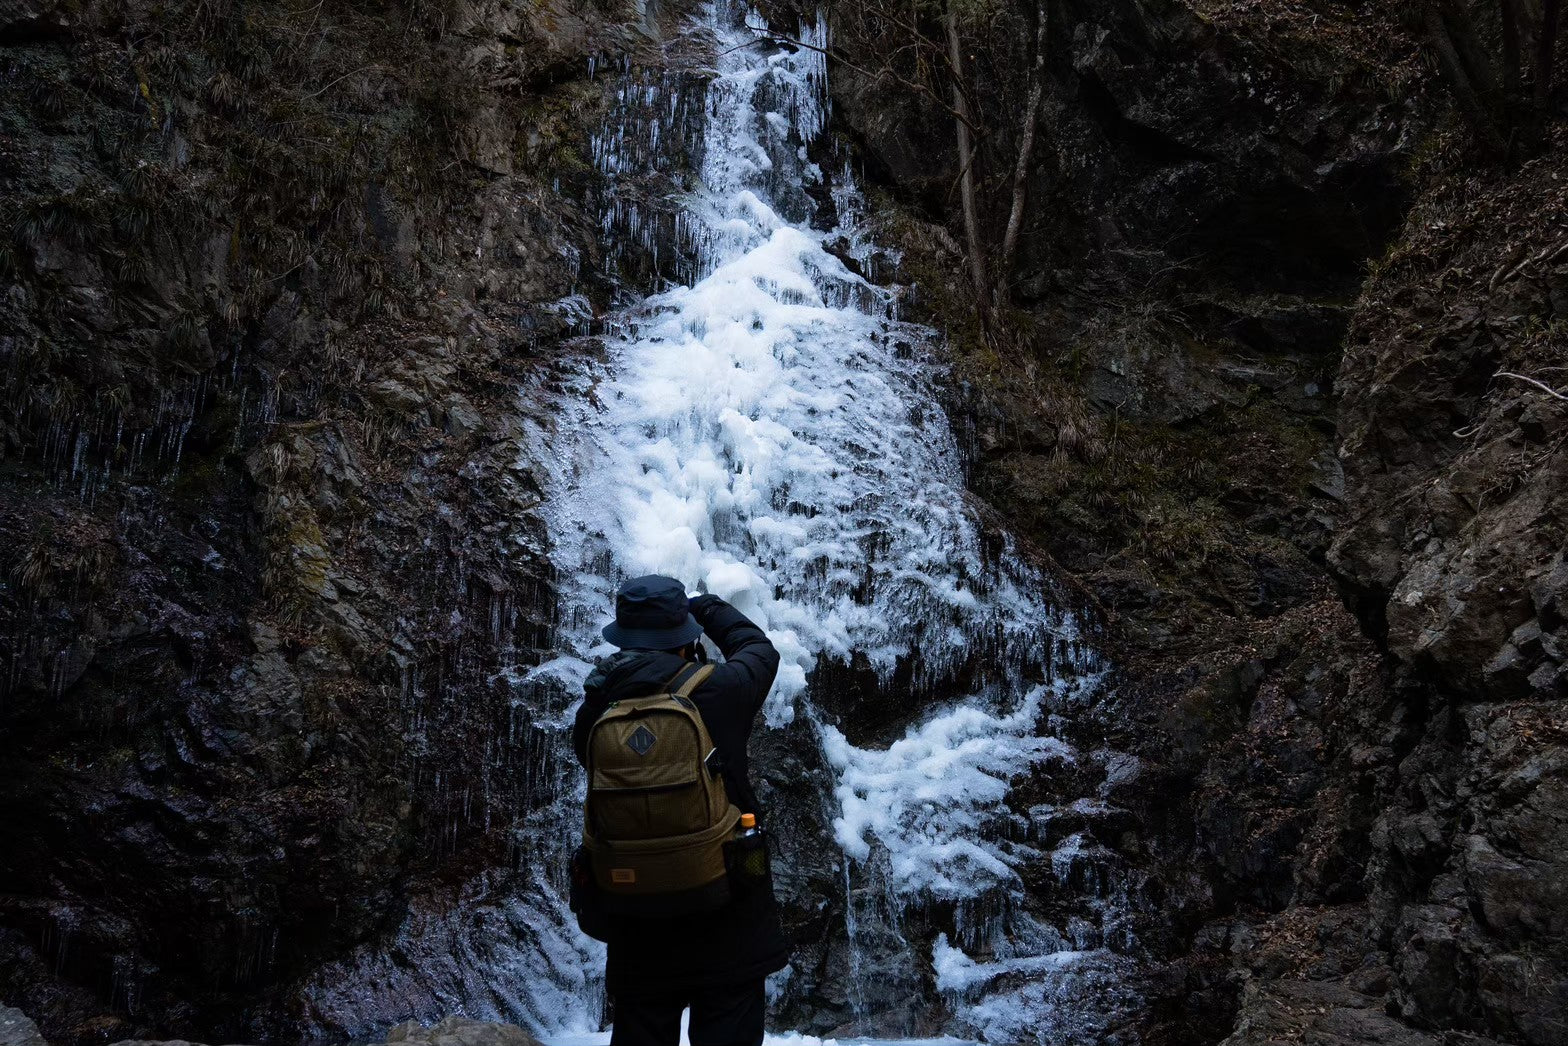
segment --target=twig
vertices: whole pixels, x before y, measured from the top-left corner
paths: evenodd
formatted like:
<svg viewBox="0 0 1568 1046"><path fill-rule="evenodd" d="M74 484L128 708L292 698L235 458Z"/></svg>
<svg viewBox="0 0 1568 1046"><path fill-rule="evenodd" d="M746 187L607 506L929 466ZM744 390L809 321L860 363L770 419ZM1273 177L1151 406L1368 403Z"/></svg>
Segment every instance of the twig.
<svg viewBox="0 0 1568 1046"><path fill-rule="evenodd" d="M1517 263L1520 257L1524 252L1524 248L1520 246L1511 251L1507 259L1498 268L1490 280L1488 286L1488 291L1495 291L1513 265Z"/></svg>
<svg viewBox="0 0 1568 1046"><path fill-rule="evenodd" d="M1555 390L1541 381L1531 377L1511 372L1499 371L1493 376L1511 378L1525 382L1554 397L1559 400L1568 401L1568 387L1563 391Z"/></svg>
<svg viewBox="0 0 1568 1046"><path fill-rule="evenodd" d="M370 64L343 74L316 91L302 96L302 99L307 100L315 98L345 79L356 74L374 69L380 71L384 71L380 65Z"/></svg>
<svg viewBox="0 0 1568 1046"><path fill-rule="evenodd" d="M1500 282L1508 282L1518 275L1529 266L1544 262L1555 261L1557 257L1568 251L1568 239L1560 243L1546 247L1537 254L1521 262L1505 275ZM1499 282L1494 279L1494 283Z"/></svg>

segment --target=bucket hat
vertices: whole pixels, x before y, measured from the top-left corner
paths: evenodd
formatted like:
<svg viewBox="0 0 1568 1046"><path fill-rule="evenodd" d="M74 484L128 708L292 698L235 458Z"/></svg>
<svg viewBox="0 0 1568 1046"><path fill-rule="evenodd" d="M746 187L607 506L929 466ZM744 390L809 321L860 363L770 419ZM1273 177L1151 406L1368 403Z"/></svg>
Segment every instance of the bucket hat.
<svg viewBox="0 0 1568 1046"><path fill-rule="evenodd" d="M601 633L605 639L621 648L668 650L683 646L702 635L703 628L688 611L688 600L683 585L676 579L659 575L648 575L629 580L622 584L616 595L615 621L605 626Z"/></svg>

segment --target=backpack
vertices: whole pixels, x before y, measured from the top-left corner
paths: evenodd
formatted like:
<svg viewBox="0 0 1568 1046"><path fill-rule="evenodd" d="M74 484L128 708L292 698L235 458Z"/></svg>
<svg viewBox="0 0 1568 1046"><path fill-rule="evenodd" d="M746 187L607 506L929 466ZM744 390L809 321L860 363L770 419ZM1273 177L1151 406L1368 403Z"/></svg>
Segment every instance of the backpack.
<svg viewBox="0 0 1568 1046"><path fill-rule="evenodd" d="M728 799L717 752L700 713L689 696L714 670L710 664L686 664L658 694L611 702L590 729L586 745L588 786L585 805L584 844L599 898L606 914L674 917L722 907L730 898L726 853L742 814Z"/></svg>

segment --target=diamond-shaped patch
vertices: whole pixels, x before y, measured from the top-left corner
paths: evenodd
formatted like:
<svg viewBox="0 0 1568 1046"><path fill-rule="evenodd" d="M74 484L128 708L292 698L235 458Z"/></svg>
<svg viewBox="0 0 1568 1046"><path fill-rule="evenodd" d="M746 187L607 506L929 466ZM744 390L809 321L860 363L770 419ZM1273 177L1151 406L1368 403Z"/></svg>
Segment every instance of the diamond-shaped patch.
<svg viewBox="0 0 1568 1046"><path fill-rule="evenodd" d="M657 738L646 726L639 726L626 740L627 745L640 756L645 756L656 742Z"/></svg>

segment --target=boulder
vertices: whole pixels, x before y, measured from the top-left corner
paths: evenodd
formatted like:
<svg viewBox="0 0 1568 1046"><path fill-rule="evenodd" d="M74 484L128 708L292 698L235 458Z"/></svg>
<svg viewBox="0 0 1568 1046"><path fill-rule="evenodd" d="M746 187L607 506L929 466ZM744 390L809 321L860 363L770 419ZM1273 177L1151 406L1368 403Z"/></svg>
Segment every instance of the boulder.
<svg viewBox="0 0 1568 1046"><path fill-rule="evenodd" d="M1299 1043L1308 1046L1341 1046L1377 1044L1384 1046L1436 1046L1452 1040L1415 1029L1386 1014L1379 1000L1363 995L1340 981L1286 981L1258 981L1247 985L1235 1030L1220 1046L1258 1046L1284 1042ZM1493 1041L1477 1036L1466 1036L1464 1041L1479 1046Z"/></svg>
<svg viewBox="0 0 1568 1046"><path fill-rule="evenodd" d="M39 1032L35 1023L18 1009L0 1005L0 1046L48 1046L47 1042Z"/></svg>
<svg viewBox="0 0 1568 1046"><path fill-rule="evenodd" d="M450 1016L428 1027L411 1020L395 1026L387 1034L386 1044L416 1044L420 1046L540 1046L539 1041L526 1031L514 1024L488 1022L457 1016Z"/></svg>
<svg viewBox="0 0 1568 1046"><path fill-rule="evenodd" d="M522 1028L512 1024L482 1021L458 1016L450 1016L428 1027L413 1019L395 1026L386 1033L385 1041L373 1046L394 1046L399 1043L414 1046L541 1046L538 1040ZM0 1046L48 1046L31 1021L16 1010L0 1007ZM206 1046L186 1040L127 1039L110 1046Z"/></svg>

